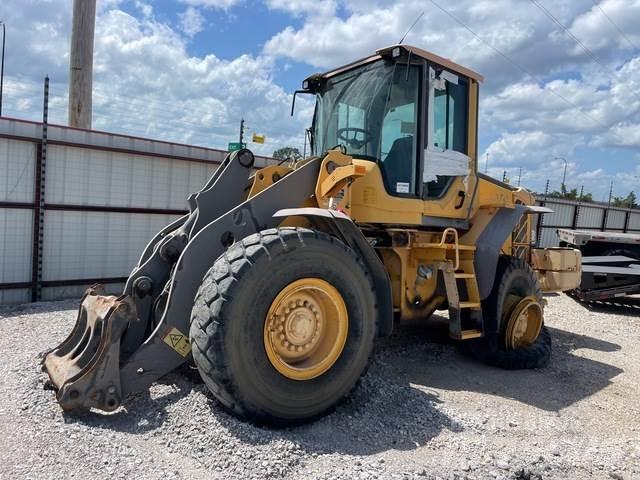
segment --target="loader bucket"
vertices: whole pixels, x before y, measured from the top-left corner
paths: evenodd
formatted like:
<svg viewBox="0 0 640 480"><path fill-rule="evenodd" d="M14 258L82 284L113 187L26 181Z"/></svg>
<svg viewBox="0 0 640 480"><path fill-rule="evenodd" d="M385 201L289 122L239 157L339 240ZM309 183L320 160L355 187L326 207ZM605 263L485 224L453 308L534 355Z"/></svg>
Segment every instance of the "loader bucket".
<svg viewBox="0 0 640 480"><path fill-rule="evenodd" d="M133 300L127 296L105 296L103 287L96 285L87 290L82 298L77 320L70 335L58 346L45 354L42 363L43 369L50 377L50 385L56 392L57 401L65 411L87 409L93 407L108 411L116 409L122 401L119 369L120 357L120 339L130 323L136 321L136 309Z"/></svg>

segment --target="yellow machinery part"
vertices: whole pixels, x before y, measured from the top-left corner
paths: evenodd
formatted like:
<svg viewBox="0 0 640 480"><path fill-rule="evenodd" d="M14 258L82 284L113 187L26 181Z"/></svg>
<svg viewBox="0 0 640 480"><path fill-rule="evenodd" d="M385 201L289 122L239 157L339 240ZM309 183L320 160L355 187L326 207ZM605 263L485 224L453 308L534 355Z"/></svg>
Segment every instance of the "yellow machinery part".
<svg viewBox="0 0 640 480"><path fill-rule="evenodd" d="M520 299L512 296L506 299L505 310L505 317L503 321L506 325L504 339L505 347L510 350L529 346L535 342L542 328L543 322L543 310L538 300L534 296L530 296ZM512 308L508 308L510 304Z"/></svg>
<svg viewBox="0 0 640 480"><path fill-rule="evenodd" d="M316 278L304 278L291 283L280 292L273 301L268 311L264 326L264 346L269 360L275 369L286 377L295 380L308 380L318 377L332 367L342 353L348 333L348 314L345 302L338 290L326 281Z"/></svg>

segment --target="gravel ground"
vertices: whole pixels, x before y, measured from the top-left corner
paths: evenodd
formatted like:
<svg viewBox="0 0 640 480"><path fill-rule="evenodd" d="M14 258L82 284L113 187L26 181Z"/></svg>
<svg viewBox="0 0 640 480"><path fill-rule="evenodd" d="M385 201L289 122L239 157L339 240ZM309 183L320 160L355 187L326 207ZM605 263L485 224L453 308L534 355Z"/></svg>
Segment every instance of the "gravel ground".
<svg viewBox="0 0 640 480"><path fill-rule="evenodd" d="M573 479L593 478L640 479L640 310L607 307L590 310L563 295L550 297L546 317L554 338L554 354L549 368L535 371L504 371L486 367L463 356L446 337L445 319L439 316L428 326L404 327L390 338L380 342L368 373L352 397L332 414L308 426L282 430L262 429L240 421L223 412L194 374L172 372L148 392L129 398L125 407L110 415L94 413L81 417L62 414L50 391L43 390L44 375L38 369L38 354L65 338L76 316L76 302L41 303L0 309L0 375L5 396L0 407L0 479L92 478L187 479L309 478L326 479L448 478Z"/></svg>

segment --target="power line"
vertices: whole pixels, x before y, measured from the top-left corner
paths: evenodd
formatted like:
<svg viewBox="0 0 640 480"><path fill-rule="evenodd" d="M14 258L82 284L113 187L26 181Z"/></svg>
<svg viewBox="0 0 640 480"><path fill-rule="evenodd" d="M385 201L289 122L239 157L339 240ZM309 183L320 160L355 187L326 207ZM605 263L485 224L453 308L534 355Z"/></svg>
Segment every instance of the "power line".
<svg viewBox="0 0 640 480"><path fill-rule="evenodd" d="M431 3L459 24L473 35L484 44L497 53L513 66L523 73L535 79L535 75L517 63L506 54L486 41L461 20L440 5L434 0L430 0ZM562 100L570 106L577 109L577 111L589 119L596 124L601 123L585 112L581 110L579 106L575 104L559 93L549 87L549 92L550 92Z"/></svg>
<svg viewBox="0 0 640 480"><path fill-rule="evenodd" d="M555 23L589 55L593 61L606 71L612 71L614 76L618 77L619 73L614 69L612 69L600 61L600 59L587 47L561 22L546 8L536 0L529 0L536 6ZM628 90L640 101L640 95L632 89Z"/></svg>
<svg viewBox="0 0 640 480"><path fill-rule="evenodd" d="M587 47L559 20L545 7L536 0L530 0L533 4L539 8L549 18L555 23L569 36L590 56L593 60L604 68L608 70L608 67L604 66L600 61L596 55Z"/></svg>
<svg viewBox="0 0 640 480"><path fill-rule="evenodd" d="M634 44L621 28L616 24L613 20L604 10L599 4L596 0L592 0L592 2L601 12L616 29L626 40L631 46L633 48L640 51L640 47Z"/></svg>

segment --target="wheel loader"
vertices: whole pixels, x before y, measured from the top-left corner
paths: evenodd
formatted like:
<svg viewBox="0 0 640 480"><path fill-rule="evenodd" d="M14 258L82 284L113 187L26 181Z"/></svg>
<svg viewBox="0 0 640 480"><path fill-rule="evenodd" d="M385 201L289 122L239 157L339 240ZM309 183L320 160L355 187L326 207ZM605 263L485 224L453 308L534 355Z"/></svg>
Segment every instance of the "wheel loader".
<svg viewBox="0 0 640 480"><path fill-rule="evenodd" d="M311 157L254 171L254 155L247 149L231 152L201 190L188 198L189 212L163 229L148 243L119 296L109 295L98 284L87 290L80 303L77 321L68 338L42 358L60 406L67 411L118 409L129 394L146 390L152 383L183 364L193 362L214 397L232 413L260 424L281 425L305 422L323 415L349 394L365 370L376 339L390 334L397 323L425 321L437 310L448 310L448 334L473 356L491 365L509 369L544 367L551 355L551 339L543 320L543 292L577 288L580 278L580 254L575 249L536 249L532 243L532 216L545 211L524 188L515 188L478 172L477 128L480 75L435 54L407 45L393 45L348 65L306 79L297 94L315 95L316 104L310 133Z"/></svg>

